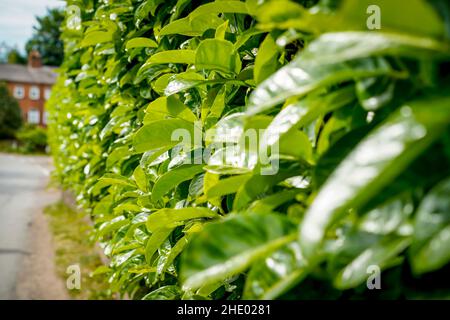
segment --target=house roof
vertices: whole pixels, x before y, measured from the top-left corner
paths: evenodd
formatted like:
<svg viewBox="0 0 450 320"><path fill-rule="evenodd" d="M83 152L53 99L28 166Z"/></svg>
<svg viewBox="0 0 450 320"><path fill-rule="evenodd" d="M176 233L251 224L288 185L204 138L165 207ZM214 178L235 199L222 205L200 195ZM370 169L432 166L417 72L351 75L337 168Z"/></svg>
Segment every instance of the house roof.
<svg viewBox="0 0 450 320"><path fill-rule="evenodd" d="M37 84L46 84L51 85L56 82L57 74L54 67L45 66L38 68L32 68L28 66L24 65L14 64L0 64L0 80L3 80L13 82L19 82Z"/></svg>

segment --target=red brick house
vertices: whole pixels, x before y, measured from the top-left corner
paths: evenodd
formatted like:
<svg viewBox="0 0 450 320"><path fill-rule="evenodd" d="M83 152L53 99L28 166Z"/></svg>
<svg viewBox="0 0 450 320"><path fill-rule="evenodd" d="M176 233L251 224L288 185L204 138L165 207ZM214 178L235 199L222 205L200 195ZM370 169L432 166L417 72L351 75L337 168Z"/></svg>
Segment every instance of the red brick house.
<svg viewBox="0 0 450 320"><path fill-rule="evenodd" d="M29 53L28 61L28 65L8 64L6 63L0 64L0 81L5 81L11 93L19 102L25 122L32 124L37 124L42 126L46 126L47 118L47 114L44 108L45 102L49 98L52 85L55 83L57 75L55 71L55 67L43 66L41 60L40 54L36 50Z"/></svg>

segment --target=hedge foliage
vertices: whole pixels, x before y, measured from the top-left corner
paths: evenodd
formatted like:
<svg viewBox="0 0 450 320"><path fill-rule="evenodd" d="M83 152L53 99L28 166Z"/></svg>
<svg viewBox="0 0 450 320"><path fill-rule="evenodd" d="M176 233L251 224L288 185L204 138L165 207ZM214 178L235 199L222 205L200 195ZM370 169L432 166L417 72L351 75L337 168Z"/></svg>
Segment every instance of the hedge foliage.
<svg viewBox="0 0 450 320"><path fill-rule="evenodd" d="M112 290L135 299L296 299L450 297L448 284L441 280L448 271L450 235L450 96L449 87L450 39L450 12L447 0L397 0L249 0L245 1L133 0L68 0L63 33L65 56L61 74L48 106L51 111L50 139L61 184L75 191L78 201L94 220L98 239L111 263L96 272L107 274ZM267 147L273 164L279 163L276 174L267 174L260 151ZM199 139L176 141L171 135L180 128L191 134L202 132ZM259 129L258 148L242 143L249 129ZM365 281L377 287L377 268L381 269L381 290L369 290ZM381 8L381 29L377 29L377 9ZM205 156L206 161L184 161Z"/></svg>

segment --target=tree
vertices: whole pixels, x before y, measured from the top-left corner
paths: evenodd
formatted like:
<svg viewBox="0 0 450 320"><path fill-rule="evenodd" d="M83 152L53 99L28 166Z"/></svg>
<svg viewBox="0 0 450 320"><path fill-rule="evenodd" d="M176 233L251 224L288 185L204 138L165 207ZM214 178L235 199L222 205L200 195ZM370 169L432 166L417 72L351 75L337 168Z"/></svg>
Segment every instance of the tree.
<svg viewBox="0 0 450 320"><path fill-rule="evenodd" d="M60 27L64 19L64 12L60 9L48 9L47 14L41 17L37 17L38 26L34 26L35 33L26 45L26 50L29 54L31 50L35 49L39 51L42 57L42 63L45 65L59 66L61 63L64 55L63 48L63 43L60 39L61 32Z"/></svg>
<svg viewBox="0 0 450 320"><path fill-rule="evenodd" d="M0 82L0 138L9 138L14 136L15 131L21 127L22 121L21 110L18 103L16 99L11 96L5 83Z"/></svg>
<svg viewBox="0 0 450 320"><path fill-rule="evenodd" d="M27 59L16 49L11 49L8 54L7 57L7 59L8 63L13 64L23 64L23 65L27 64Z"/></svg>

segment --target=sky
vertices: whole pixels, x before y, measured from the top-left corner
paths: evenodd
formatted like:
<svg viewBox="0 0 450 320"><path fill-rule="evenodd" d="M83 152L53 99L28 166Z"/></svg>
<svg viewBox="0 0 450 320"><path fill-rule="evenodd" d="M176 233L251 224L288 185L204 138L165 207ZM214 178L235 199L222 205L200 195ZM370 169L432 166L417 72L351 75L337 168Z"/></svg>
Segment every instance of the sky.
<svg viewBox="0 0 450 320"><path fill-rule="evenodd" d="M47 8L63 7L66 2L59 0L0 0L0 44L3 42L12 47L16 46L22 52L24 52L25 43L33 35L33 26L36 22L35 17L45 15Z"/></svg>

